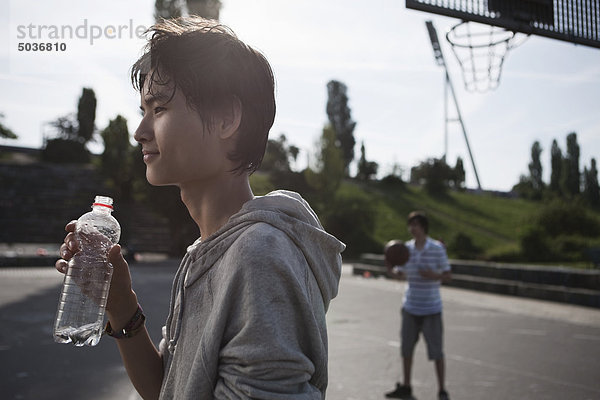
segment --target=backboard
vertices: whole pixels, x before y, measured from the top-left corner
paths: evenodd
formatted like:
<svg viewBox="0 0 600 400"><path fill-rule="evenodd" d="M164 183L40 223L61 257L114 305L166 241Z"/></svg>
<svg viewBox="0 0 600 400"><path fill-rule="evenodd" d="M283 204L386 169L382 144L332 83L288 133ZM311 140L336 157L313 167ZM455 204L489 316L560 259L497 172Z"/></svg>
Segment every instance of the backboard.
<svg viewBox="0 0 600 400"><path fill-rule="evenodd" d="M600 48L600 0L406 0L406 7L408 8L485 24L500 27L510 31L537 35L592 47Z"/></svg>

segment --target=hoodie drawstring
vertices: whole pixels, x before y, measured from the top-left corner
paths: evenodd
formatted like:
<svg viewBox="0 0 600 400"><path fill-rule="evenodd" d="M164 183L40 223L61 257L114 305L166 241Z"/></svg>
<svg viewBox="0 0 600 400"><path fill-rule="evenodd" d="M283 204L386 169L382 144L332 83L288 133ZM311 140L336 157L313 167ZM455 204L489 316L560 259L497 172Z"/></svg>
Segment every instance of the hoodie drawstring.
<svg viewBox="0 0 600 400"><path fill-rule="evenodd" d="M181 331L181 327L183 316L184 301L183 300L184 295L185 279L189 267L189 263L184 263L184 267L177 274L174 281L171 296L171 308L167 322L167 335L168 349L171 354L173 354ZM179 308L175 324L175 331L172 337L171 335L172 327L175 312L176 298L178 296Z"/></svg>

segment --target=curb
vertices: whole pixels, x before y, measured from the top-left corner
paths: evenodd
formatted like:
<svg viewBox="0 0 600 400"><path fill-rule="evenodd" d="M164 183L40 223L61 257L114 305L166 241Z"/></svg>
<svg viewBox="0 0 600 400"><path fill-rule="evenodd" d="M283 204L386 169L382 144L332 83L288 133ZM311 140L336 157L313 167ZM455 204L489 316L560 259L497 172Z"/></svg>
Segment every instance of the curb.
<svg viewBox="0 0 600 400"><path fill-rule="evenodd" d="M566 268L527 266L505 266L497 264L491 265L468 261L469 269L460 268L466 263L461 260L449 260L452 267L452 281L445 284L447 286L492 293L557 302L595 308L600 308L600 292L597 288L600 271L574 271ZM352 263L353 274L368 277L387 276L387 270L375 255L370 255L362 259L363 262ZM499 277L489 277L490 274ZM560 281L564 284L555 284ZM513 279L505 279L509 276Z"/></svg>

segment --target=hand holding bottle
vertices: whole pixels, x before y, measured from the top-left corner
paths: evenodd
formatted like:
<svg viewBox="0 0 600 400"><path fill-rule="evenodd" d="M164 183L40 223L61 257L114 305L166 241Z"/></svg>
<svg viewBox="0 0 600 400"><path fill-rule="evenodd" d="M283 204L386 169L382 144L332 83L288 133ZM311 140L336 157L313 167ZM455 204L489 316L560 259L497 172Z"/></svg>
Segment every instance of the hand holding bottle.
<svg viewBox="0 0 600 400"><path fill-rule="evenodd" d="M108 261L113 267L113 273L106 309L109 313L113 310L118 309L119 304L132 295L132 289L131 278L128 264L123 257L121 250L121 246L117 244L112 246L108 252ZM76 219L66 225L65 230L68 232L63 243L60 247L60 256L63 257L55 262L55 268L64 275L67 271L68 263L75 254L80 251L80 246L78 241L75 237ZM85 283L81 281L82 288L85 292Z"/></svg>
<svg viewBox="0 0 600 400"><path fill-rule="evenodd" d="M130 300L137 301L131 287L131 280L128 267L122 256L118 245L121 229L117 220L111 215L113 202L110 197L96 196L90 212L84 214L76 221L71 222L65 227L68 233L60 249L61 259L56 262L56 268L65 275L54 328L54 339L60 343L73 343L78 346L87 345L93 346L98 343L102 334L106 308L127 310ZM115 278L115 286L111 285L114 267L118 267ZM114 290L125 295L121 297L110 294ZM120 322L120 311L116 315L115 322Z"/></svg>

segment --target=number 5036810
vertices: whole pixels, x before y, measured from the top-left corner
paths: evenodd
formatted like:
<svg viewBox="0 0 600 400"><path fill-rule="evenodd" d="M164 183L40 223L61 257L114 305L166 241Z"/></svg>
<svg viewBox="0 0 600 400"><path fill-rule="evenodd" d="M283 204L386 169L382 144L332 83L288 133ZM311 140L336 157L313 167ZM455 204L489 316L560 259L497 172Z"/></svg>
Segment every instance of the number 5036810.
<svg viewBox="0 0 600 400"><path fill-rule="evenodd" d="M18 51L38 51L42 52L47 51L45 52L58 51L66 51L66 43L62 42L43 42L41 43L35 42L31 43L29 42L24 43L18 43Z"/></svg>

